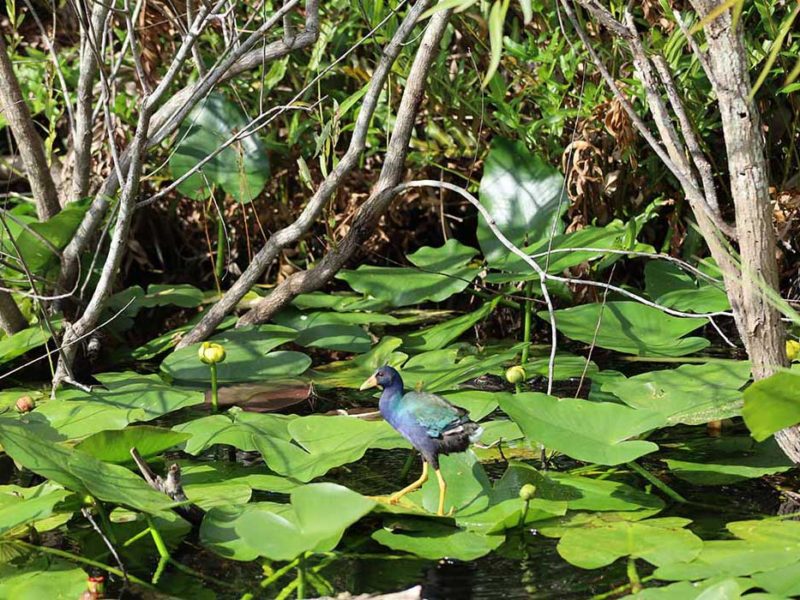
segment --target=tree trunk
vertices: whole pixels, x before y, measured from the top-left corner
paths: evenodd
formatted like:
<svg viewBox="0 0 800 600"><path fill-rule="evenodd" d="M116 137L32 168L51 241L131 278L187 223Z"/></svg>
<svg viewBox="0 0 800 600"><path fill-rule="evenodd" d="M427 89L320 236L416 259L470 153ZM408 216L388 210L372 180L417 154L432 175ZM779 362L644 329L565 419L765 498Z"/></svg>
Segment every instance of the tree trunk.
<svg viewBox="0 0 800 600"><path fill-rule="evenodd" d="M10 293L0 290L0 326L6 334L11 335L27 327L28 323ZM0 277L0 286L5 286L4 282Z"/></svg>
<svg viewBox="0 0 800 600"><path fill-rule="evenodd" d="M776 253L776 239L773 227L771 203L769 195L764 143L758 110L750 97L751 88L748 63L741 30L733 30L730 12L726 12L705 26L709 63L714 76L713 86L718 100L726 148L731 191L735 207L736 225L741 263L741 278L727 286L730 294L738 329L752 363L753 375L756 380L767 377L788 364L785 352L785 334L779 310L769 300L768 294L780 288ZM795 462L800 462L800 428L792 427L777 433L776 439L786 454ZM701 18L718 6L718 0L691 0Z"/></svg>

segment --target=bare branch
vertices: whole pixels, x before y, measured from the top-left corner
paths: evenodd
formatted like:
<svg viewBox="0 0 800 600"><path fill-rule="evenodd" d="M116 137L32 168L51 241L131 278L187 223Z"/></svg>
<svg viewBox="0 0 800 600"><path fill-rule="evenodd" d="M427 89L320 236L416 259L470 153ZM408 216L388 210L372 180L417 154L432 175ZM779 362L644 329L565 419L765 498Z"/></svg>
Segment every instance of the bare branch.
<svg viewBox="0 0 800 600"><path fill-rule="evenodd" d="M349 147L337 165L320 185L296 220L290 225L273 234L253 259L243 274L215 305L207 311L201 321L179 342L178 347L183 347L206 338L229 312L234 309L243 296L260 278L268 266L284 247L300 238L316 220L323 208L336 191L340 183L356 165L365 147L368 128L384 84L393 64L421 14L430 5L430 0L419 0L410 9L387 45L370 81L355 124Z"/></svg>
<svg viewBox="0 0 800 600"><path fill-rule="evenodd" d="M26 328L28 325L27 321L21 312L17 304L9 292L0 289L0 327L7 335L11 335ZM4 280L0 277L0 286L6 287Z"/></svg>
<svg viewBox="0 0 800 600"><path fill-rule="evenodd" d="M0 34L0 108L10 127L16 140L36 205L37 213L40 220L46 220L58 213L60 209L56 188L47 164L42 141L35 130L29 109L23 97L8 54L4 38Z"/></svg>
<svg viewBox="0 0 800 600"><path fill-rule="evenodd" d="M381 173L370 198L360 207L346 236L331 249L313 269L295 273L283 281L238 321L237 327L264 322L299 294L309 292L320 288L336 274L374 232L380 218L399 191L395 187L400 181L414 125L424 94L427 76L450 16L450 11L445 10L435 14L432 18L423 38L408 76Z"/></svg>
<svg viewBox="0 0 800 600"><path fill-rule="evenodd" d="M90 18L85 18L86 14L79 14L81 23L81 39L79 77L77 89L76 115L74 145L74 165L71 192L69 200L73 201L82 198L88 194L91 165L91 148L93 124L92 106L94 82L98 69L99 54L97 53L109 10L109 5L102 1L94 4ZM82 6L82 2L76 2L76 6Z"/></svg>
<svg viewBox="0 0 800 600"><path fill-rule="evenodd" d="M319 29L318 0L306 0L306 29L294 38L290 47L280 40L262 49L249 50L267 30L263 25L251 36L252 44L243 44L234 50L223 63L225 67L210 71L199 81L188 85L170 96L153 115L150 124L150 130L154 132L147 141L147 149L157 145L176 130L184 117L214 86L250 69L262 65L265 61L280 58L297 49L312 45L317 38ZM76 276L78 259L101 224L109 205L109 200L118 190L121 181L114 170L103 182L75 235L63 252L59 285L63 289L69 287ZM119 169L124 173L128 170L131 159L131 149L127 148L118 159ZM285 5L276 16L280 17L296 4L298 0L293 0L291 6ZM269 20L270 27L276 22L273 18Z"/></svg>

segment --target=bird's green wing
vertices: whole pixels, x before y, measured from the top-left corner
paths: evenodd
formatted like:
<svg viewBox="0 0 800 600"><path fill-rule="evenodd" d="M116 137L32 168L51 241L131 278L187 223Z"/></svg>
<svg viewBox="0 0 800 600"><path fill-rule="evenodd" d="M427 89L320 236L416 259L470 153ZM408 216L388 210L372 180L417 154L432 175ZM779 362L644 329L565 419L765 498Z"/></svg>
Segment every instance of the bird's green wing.
<svg viewBox="0 0 800 600"><path fill-rule="evenodd" d="M451 404L443 398L434 394L415 392L408 392L402 399L402 411L425 429L430 437L440 437L447 428L468 413L464 410Z"/></svg>

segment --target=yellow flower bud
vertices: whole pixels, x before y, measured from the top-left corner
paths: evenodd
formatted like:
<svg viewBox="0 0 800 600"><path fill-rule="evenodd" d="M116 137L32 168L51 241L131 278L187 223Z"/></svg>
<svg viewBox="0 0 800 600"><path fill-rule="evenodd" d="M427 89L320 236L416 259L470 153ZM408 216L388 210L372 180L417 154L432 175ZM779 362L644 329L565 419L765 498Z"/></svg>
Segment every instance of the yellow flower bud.
<svg viewBox="0 0 800 600"><path fill-rule="evenodd" d="M526 373L523 367L518 365L509 368L505 374L506 380L510 383L514 384L518 384L523 382L527 379Z"/></svg>
<svg viewBox="0 0 800 600"><path fill-rule="evenodd" d="M786 353L789 360L793 361L797 360L800 355L800 341L794 340L787 340L786 343Z"/></svg>
<svg viewBox="0 0 800 600"><path fill-rule="evenodd" d="M198 352L199 359L204 363L209 365L219 363L224 361L226 357L226 353L224 347L219 344L211 342L203 342L200 346Z"/></svg>
<svg viewBox="0 0 800 600"><path fill-rule="evenodd" d="M519 492L519 496L522 500L527 502L533 499L535 495L536 491L536 487L531 484L526 484L521 487Z"/></svg>

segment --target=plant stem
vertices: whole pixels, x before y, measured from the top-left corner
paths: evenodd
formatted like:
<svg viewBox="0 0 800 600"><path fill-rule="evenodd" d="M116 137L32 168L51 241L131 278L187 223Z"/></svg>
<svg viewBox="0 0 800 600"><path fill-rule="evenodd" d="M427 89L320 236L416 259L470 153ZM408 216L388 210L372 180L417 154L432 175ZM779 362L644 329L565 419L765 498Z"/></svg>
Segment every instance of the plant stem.
<svg viewBox="0 0 800 600"><path fill-rule="evenodd" d="M217 373L217 367L215 363L210 363L211 383L211 396L212 412L217 414L218 410L218 396Z"/></svg>
<svg viewBox="0 0 800 600"><path fill-rule="evenodd" d="M296 590L297 599L302 600L305 596L305 557L301 555L297 567L297 575L296 579L297 583Z"/></svg>
<svg viewBox="0 0 800 600"><path fill-rule="evenodd" d="M271 575L265 579L260 582L261 588L267 588L278 580L298 565L300 559L296 559L283 567L276 571Z"/></svg>
<svg viewBox="0 0 800 600"><path fill-rule="evenodd" d="M221 281L224 269L225 249L225 245L224 241L225 237L225 230L224 223L220 214L217 214L217 245L216 252L215 275L215 280L218 290L218 292L221 296Z"/></svg>
<svg viewBox="0 0 800 600"><path fill-rule="evenodd" d="M629 555L627 566L627 573L629 580L632 593L637 593L642 590L641 580L640 580L636 566L635 558Z"/></svg>
<svg viewBox="0 0 800 600"><path fill-rule="evenodd" d="M40 552L57 556L61 558L95 567L122 578L126 575L119 569L103 563L58 549L45 546L39 546L20 540L16 540L12 543L21 545L29 549ZM151 584L128 573L128 580L151 590L155 589Z"/></svg>
<svg viewBox="0 0 800 600"><path fill-rule="evenodd" d="M525 296L529 299L525 300L524 309L523 338L525 344L524 348L523 346L520 364L524 368L528 361L530 349L532 318L532 313L533 303L530 298L533 292L533 281L527 281L524 288Z"/></svg>
<svg viewBox="0 0 800 600"><path fill-rule="evenodd" d="M634 461L627 462L627 464L632 470L641 476L673 500L680 503L687 503L688 501L684 497L674 490L664 482Z"/></svg>

